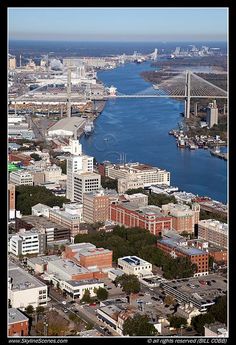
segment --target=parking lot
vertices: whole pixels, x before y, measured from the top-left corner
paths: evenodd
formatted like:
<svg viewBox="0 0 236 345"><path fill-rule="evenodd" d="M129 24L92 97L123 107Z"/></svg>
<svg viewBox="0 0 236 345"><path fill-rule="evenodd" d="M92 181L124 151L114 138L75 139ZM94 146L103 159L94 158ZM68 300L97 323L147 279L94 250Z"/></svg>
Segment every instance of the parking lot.
<svg viewBox="0 0 236 345"><path fill-rule="evenodd" d="M167 284L177 291L186 294L199 300L203 300L209 303L214 302L218 296L224 296L227 292L227 279L219 275L211 274L212 275L198 277L181 279L172 281Z"/></svg>

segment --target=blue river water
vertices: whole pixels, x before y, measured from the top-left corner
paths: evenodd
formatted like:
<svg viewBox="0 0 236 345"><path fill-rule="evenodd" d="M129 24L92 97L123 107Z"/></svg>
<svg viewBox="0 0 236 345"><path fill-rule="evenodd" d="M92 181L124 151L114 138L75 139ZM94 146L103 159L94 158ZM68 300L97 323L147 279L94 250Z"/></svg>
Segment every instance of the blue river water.
<svg viewBox="0 0 236 345"><path fill-rule="evenodd" d="M134 98L128 99L123 98L119 99L109 99L102 113L95 122L95 131L91 136L80 138L84 153L94 156L100 162L107 160L117 163L122 159L122 153L126 154L126 162L142 162L165 169L171 173L171 185L177 186L182 190L203 196L208 196L216 200L227 203L227 162L211 155L208 150L199 149L195 150L179 149L173 136L168 135L168 131L173 128L177 128L177 124L182 120L183 102L172 99L164 98ZM152 85L144 81L140 75L141 71L153 70L149 61L141 64L129 63L113 69L99 72L97 77L107 86L115 86L120 93L127 94L149 93L153 92Z"/></svg>

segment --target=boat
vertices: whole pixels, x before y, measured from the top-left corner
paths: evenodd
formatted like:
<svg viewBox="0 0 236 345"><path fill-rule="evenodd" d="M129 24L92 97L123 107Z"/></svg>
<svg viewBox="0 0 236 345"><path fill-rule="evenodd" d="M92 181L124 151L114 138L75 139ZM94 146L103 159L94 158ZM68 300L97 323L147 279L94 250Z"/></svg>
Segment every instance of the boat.
<svg viewBox="0 0 236 345"><path fill-rule="evenodd" d="M88 136L93 133L94 130L94 126L92 121L87 121L85 124L84 130L84 134L87 136Z"/></svg>

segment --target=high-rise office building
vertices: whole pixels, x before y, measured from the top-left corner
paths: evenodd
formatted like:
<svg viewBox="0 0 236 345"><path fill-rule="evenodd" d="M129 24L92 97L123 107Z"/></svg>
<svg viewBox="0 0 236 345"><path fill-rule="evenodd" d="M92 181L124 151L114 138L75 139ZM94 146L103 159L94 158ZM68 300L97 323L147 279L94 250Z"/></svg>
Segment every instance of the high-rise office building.
<svg viewBox="0 0 236 345"><path fill-rule="evenodd" d="M74 174L77 173L77 174L82 173L93 172L93 157L85 155L82 154L82 147L78 140L72 139L70 140L71 150L71 156L67 158L67 186L66 197L72 201L76 201L74 198Z"/></svg>

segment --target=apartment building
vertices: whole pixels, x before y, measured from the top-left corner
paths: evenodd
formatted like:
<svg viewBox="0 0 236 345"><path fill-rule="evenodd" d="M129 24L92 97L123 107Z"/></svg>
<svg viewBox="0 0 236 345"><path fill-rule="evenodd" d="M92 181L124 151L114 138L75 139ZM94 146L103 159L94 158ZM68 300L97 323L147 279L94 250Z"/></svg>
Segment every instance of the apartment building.
<svg viewBox="0 0 236 345"><path fill-rule="evenodd" d="M228 248L228 225L227 223L223 223L213 219L206 219L208 220L203 220L199 221L198 228L198 238L207 240L209 242L222 247L224 248Z"/></svg>
<svg viewBox="0 0 236 345"><path fill-rule="evenodd" d="M105 194L104 190L99 190L101 191L96 191L88 193L84 193L83 196L83 220L88 223L104 222L108 220L109 220L109 210L110 200L109 195Z"/></svg>

